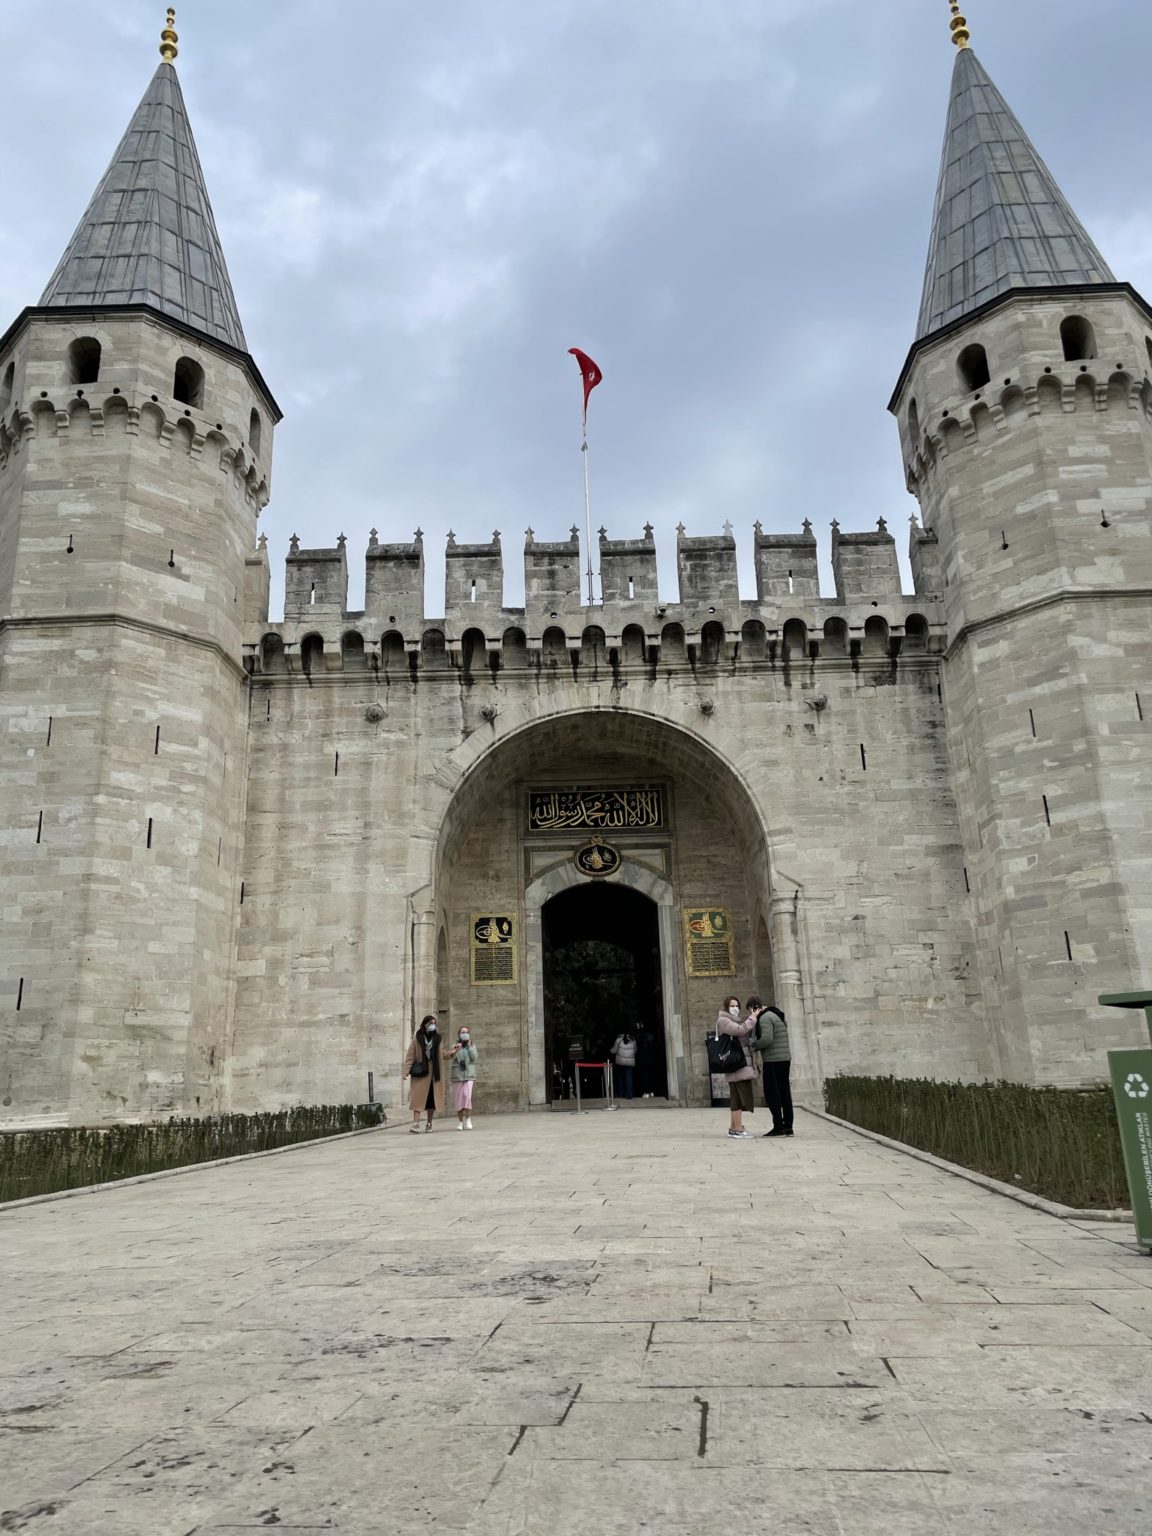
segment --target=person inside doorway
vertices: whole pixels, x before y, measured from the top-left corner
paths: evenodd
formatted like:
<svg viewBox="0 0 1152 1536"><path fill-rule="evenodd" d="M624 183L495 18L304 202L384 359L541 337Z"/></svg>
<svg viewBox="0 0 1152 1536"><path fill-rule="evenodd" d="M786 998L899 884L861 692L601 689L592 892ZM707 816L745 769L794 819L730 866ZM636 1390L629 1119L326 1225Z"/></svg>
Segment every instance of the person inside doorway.
<svg viewBox="0 0 1152 1536"><path fill-rule="evenodd" d="M611 1048L611 1053L619 1079L619 1093L622 1098L632 1101L634 1091L634 1074L637 1058L637 1035L625 1029L616 1039Z"/></svg>
<svg viewBox="0 0 1152 1536"><path fill-rule="evenodd" d="M773 1127L765 1136L793 1136L794 1113L790 1087L790 1050L787 1021L783 1012L773 1005L763 1006L758 997L751 997L747 1005L749 1016L755 1018L757 1026L753 1034L753 1047L761 1058L765 1103L772 1117Z"/></svg>
<svg viewBox="0 0 1152 1536"><path fill-rule="evenodd" d="M419 1133L421 1113L426 1113L425 1132L431 1132L435 1113L444 1107L445 1085L441 1066L438 1024L435 1014L424 1017L408 1049L403 1066L402 1079L411 1081L410 1102L413 1118L410 1133Z"/></svg>
<svg viewBox="0 0 1152 1536"><path fill-rule="evenodd" d="M458 1039L451 1051L450 1073L453 1095L453 1102L457 1115L459 1131L473 1129L471 1116L473 1092L477 1071L478 1053L471 1039L470 1030L466 1027L461 1027L458 1033Z"/></svg>
<svg viewBox="0 0 1152 1536"><path fill-rule="evenodd" d="M741 1009L738 997L730 996L725 1001L719 1013L715 1029L716 1036L729 1035L740 1041L745 1065L724 1075L729 1089L730 1125L728 1136L733 1139L753 1139L753 1133L744 1128L743 1115L754 1113L754 1106L752 1085L757 1075L749 1042L756 1025L756 1017L749 1017L741 1021Z"/></svg>

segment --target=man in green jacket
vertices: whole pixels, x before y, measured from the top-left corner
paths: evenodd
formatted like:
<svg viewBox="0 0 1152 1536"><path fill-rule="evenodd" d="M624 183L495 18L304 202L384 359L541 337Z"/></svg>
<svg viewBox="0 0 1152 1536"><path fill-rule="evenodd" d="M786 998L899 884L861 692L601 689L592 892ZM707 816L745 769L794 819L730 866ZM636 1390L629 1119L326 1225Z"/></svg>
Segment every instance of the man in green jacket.
<svg viewBox="0 0 1152 1536"><path fill-rule="evenodd" d="M758 1010L758 1027L752 1038L753 1048L761 1054L764 1096L774 1124L766 1136L792 1136L794 1115L790 1086L790 1050L787 1021L783 1012L773 1005L763 1007L757 997L748 1001L749 1011Z"/></svg>

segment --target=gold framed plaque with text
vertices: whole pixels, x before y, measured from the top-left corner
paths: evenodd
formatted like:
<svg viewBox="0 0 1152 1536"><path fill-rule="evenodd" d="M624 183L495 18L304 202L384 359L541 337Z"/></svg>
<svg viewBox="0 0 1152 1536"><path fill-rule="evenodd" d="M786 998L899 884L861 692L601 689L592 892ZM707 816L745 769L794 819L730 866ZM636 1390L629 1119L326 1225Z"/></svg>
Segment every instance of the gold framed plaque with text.
<svg viewBox="0 0 1152 1536"><path fill-rule="evenodd" d="M517 980L517 948L515 932L515 917L511 914L473 914L471 920L471 954L470 977L471 985L488 985L515 984Z"/></svg>
<svg viewBox="0 0 1152 1536"><path fill-rule="evenodd" d="M736 970L731 913L729 909L692 909L684 909L686 966L689 977L699 978L733 976Z"/></svg>

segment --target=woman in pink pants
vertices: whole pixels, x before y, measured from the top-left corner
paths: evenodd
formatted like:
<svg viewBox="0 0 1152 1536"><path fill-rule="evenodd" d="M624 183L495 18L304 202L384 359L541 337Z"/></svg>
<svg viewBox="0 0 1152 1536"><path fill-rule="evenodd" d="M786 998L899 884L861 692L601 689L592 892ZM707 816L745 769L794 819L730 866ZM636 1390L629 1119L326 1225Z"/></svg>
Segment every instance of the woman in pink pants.
<svg viewBox="0 0 1152 1536"><path fill-rule="evenodd" d="M478 1053L471 1041L469 1028L461 1027L458 1034L458 1039L452 1049L450 1075L454 1107L457 1113L459 1130L472 1130L471 1109Z"/></svg>

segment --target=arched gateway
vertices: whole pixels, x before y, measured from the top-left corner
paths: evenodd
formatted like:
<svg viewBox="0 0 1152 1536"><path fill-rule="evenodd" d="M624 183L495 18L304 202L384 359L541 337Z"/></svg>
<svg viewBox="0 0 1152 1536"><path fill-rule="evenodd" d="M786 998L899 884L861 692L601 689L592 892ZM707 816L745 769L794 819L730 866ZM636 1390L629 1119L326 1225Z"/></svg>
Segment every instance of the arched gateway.
<svg viewBox="0 0 1152 1536"><path fill-rule="evenodd" d="M795 1022L798 1086L812 1092L817 1078L805 1022L796 931L798 887L775 873L761 812L720 740L723 733L700 716L717 741L665 719L621 708L566 711L474 737L461 749L460 775L443 814L414 968L414 1014L438 1006L453 1031L465 1022L485 1044L486 1101L508 1108L544 1105L568 1091L572 1057L600 1058L621 1027L637 1028L642 1043L638 1089L684 1104L707 1102L709 1091L704 1035L725 992L776 998Z"/></svg>

